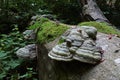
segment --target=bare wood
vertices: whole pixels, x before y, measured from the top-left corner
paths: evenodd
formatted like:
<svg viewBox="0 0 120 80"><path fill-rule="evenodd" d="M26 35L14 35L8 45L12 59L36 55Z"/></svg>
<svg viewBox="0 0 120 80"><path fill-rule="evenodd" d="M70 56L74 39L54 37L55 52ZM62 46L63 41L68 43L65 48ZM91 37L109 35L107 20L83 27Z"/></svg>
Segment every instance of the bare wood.
<svg viewBox="0 0 120 80"><path fill-rule="evenodd" d="M83 12L82 10L84 18L90 21L93 20L91 21L105 22L109 24L110 26L111 24L107 18L105 17L103 13L98 6L95 1L96 0L84 0L88 3L83 6ZM84 3L83 2L83 4L84 4Z"/></svg>

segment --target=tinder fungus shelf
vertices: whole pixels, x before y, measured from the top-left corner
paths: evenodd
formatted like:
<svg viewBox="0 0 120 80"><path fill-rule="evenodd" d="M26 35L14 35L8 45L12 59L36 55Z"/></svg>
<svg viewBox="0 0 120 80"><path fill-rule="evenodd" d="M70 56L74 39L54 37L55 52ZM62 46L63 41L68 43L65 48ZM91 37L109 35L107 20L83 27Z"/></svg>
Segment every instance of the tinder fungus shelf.
<svg viewBox="0 0 120 80"><path fill-rule="evenodd" d="M96 47L96 41L95 43L97 33L97 29L91 26L81 26L79 27L78 27L70 29L69 33L65 36L63 36L61 37L65 40L63 42L59 44L54 47L53 48L49 53L48 56L52 59L60 61L68 61L77 60L81 62L95 64L101 61L102 57L102 53L101 52L102 48L97 45Z"/></svg>

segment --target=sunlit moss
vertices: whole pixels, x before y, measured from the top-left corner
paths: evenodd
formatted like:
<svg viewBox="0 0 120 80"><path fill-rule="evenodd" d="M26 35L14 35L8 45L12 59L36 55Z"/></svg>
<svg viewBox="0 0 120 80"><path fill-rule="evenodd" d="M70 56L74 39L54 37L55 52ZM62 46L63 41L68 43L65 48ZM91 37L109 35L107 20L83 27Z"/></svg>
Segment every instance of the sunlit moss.
<svg viewBox="0 0 120 80"><path fill-rule="evenodd" d="M35 22L33 25L29 26L29 29L35 29L41 27L41 25L45 22L50 20L46 18L37 18L37 20L33 22Z"/></svg>
<svg viewBox="0 0 120 80"><path fill-rule="evenodd" d="M120 36L120 31L119 31L113 27L111 26L109 26L105 23L98 22L92 21L88 22L83 22L77 25L84 26L93 26L97 28L99 32L105 33L108 34L118 34L116 35Z"/></svg>
<svg viewBox="0 0 120 80"><path fill-rule="evenodd" d="M40 31L39 29L37 36L37 40L39 43L43 43L51 41L55 39L61 35L68 29L67 25L63 24L60 23L60 24L47 19L43 19L39 21L35 21L37 22L31 26L30 25L30 29L34 29L40 27Z"/></svg>

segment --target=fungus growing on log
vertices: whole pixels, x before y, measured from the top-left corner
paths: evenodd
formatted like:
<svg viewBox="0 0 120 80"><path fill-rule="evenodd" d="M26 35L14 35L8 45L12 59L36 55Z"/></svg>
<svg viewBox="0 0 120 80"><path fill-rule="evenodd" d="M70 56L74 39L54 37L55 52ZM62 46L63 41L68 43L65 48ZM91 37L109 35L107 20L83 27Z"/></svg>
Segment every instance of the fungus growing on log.
<svg viewBox="0 0 120 80"><path fill-rule="evenodd" d="M63 43L57 45L49 52L48 56L52 59L60 61L64 61L79 60L77 61L88 63L95 64L101 61L102 57L100 52L98 48L100 46L96 46L95 40L96 38L97 33L97 29L93 27L87 26L82 26L80 27L74 28L70 30L70 33L66 36L64 36L64 40L65 39Z"/></svg>

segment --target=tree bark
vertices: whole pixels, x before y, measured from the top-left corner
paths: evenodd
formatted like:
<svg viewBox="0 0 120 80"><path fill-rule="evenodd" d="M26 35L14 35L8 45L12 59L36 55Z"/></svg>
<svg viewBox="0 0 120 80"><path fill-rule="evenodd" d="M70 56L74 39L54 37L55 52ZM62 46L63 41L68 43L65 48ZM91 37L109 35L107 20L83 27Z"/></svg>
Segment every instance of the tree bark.
<svg viewBox="0 0 120 80"><path fill-rule="evenodd" d="M59 39L57 39L54 41L50 43L46 44L37 44L38 61L38 68L39 76L39 80L120 80L120 64L116 61L120 58L117 56L120 56L120 52L114 53L115 50L118 49L118 46L116 46L120 41L120 39L116 37L112 38L114 39L109 40L105 37L109 35L99 33L97 37L97 43L104 47L109 46L111 47L106 48L105 51L104 57L105 61L97 65L93 65L82 63L78 61L72 61L68 62L52 60L52 59L48 57L48 54L50 50L54 47ZM116 63L114 62L115 60L116 62Z"/></svg>
<svg viewBox="0 0 120 80"><path fill-rule="evenodd" d="M101 22L105 22L109 24L110 26L111 24L107 18L105 17L103 13L98 6L95 1L96 0L82 0L81 2L83 6L83 10L82 11L84 18L85 19L89 21L94 21Z"/></svg>
<svg viewBox="0 0 120 80"><path fill-rule="evenodd" d="M50 43L45 45L38 44L37 47L38 56L38 60L39 68L38 66L39 74L39 80L80 80L81 76L88 71L92 69L95 65L93 65L82 63L78 61L65 62L63 61L56 61L49 58L48 55L49 51L53 48L51 47L55 46L57 42L58 41L54 41ZM52 45L53 45L53 46L49 46Z"/></svg>

